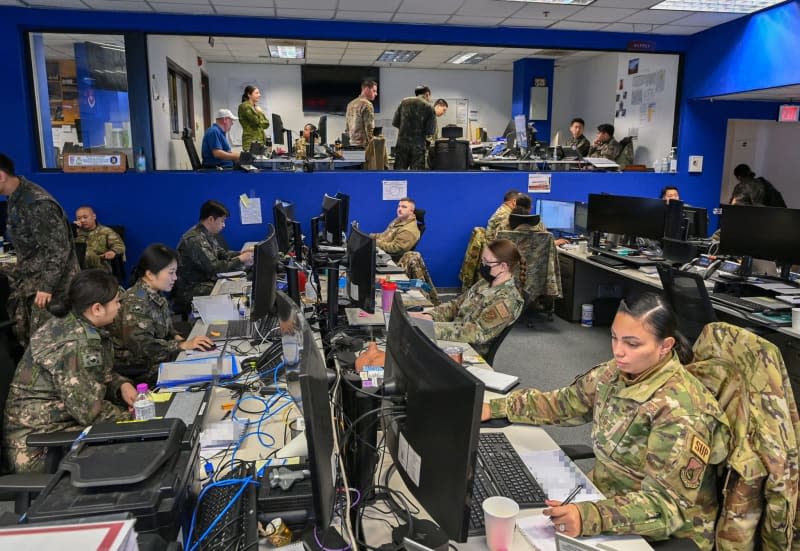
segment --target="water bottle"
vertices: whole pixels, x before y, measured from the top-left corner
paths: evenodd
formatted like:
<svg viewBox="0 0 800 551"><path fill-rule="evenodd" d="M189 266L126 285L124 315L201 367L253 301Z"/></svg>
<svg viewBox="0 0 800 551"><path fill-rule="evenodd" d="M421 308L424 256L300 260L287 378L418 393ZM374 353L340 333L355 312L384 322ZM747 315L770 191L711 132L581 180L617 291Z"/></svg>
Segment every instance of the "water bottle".
<svg viewBox="0 0 800 551"><path fill-rule="evenodd" d="M142 173L146 172L146 159L143 148L140 148L139 152L136 158L136 164L135 164L137 172Z"/></svg>
<svg viewBox="0 0 800 551"><path fill-rule="evenodd" d="M0 254L3 254L4 252L4 238L1 234L0 236Z"/></svg>
<svg viewBox="0 0 800 551"><path fill-rule="evenodd" d="M317 298L317 294L313 284L311 275L309 274L306 281L304 292L306 299L310 301L316 302Z"/></svg>
<svg viewBox="0 0 800 551"><path fill-rule="evenodd" d="M347 298L347 289L346 291L347 281L346 277L343 273L339 278L338 283L338 296L342 298Z"/></svg>
<svg viewBox="0 0 800 551"><path fill-rule="evenodd" d="M672 147L670 152L669 161L669 173L677 173L677 147Z"/></svg>
<svg viewBox="0 0 800 551"><path fill-rule="evenodd" d="M147 383L141 383L136 386L137 393L137 397L134 403L134 416L136 420L142 421L152 419L156 417L155 403L151 399L149 393Z"/></svg>

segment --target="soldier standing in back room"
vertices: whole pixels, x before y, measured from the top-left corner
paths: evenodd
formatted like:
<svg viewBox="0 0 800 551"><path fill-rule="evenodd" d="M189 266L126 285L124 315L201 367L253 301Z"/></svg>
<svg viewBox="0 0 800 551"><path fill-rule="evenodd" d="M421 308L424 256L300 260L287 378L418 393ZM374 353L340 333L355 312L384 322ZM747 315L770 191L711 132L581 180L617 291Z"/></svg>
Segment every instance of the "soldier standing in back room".
<svg viewBox="0 0 800 551"><path fill-rule="evenodd" d="M436 131L436 114L430 102L431 92L427 86L418 86L415 90L415 96L405 98L398 107L393 118L392 125L398 129L398 135L395 150L395 159L394 166L395 170L425 170L428 145L427 140L432 139Z"/></svg>
<svg viewBox="0 0 800 551"><path fill-rule="evenodd" d="M349 102L346 109L346 121L345 132L348 134L350 146L366 147L373 137L374 123L374 108L372 103L378 95L378 84L372 80L364 80L361 84L361 94L356 98Z"/></svg>
<svg viewBox="0 0 800 551"><path fill-rule="evenodd" d="M111 260L118 256L125 256L125 246L123 240L113 229L97 223L96 214L91 206L82 206L77 209L76 214L77 235L75 239L76 243L86 243L86 254L83 266L88 269L92 268L103 269L111 273Z"/></svg>
<svg viewBox="0 0 800 551"><path fill-rule="evenodd" d="M14 246L17 256L17 264L3 264L2 269L8 273L12 288L8 304L9 316L15 321L14 332L21 344L25 346L32 333L52 317L47 307L52 303L64 303L71 278L80 270L75 252L70 224L63 209L47 191L23 177L15 174L13 160L0 152L0 195L7 195L7 234Z"/></svg>

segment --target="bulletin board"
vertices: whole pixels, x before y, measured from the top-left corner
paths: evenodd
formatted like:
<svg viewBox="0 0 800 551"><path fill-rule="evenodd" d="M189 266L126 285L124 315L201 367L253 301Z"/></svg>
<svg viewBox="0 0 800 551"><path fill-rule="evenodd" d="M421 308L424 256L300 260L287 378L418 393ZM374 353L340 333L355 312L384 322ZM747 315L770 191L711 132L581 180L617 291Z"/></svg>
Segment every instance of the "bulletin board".
<svg viewBox="0 0 800 551"><path fill-rule="evenodd" d="M447 125L451 124L463 128L464 132L464 138L469 139L469 126L468 122L469 106L469 100L466 98L443 98L448 104L448 111L441 117L437 118L437 124L440 129Z"/></svg>

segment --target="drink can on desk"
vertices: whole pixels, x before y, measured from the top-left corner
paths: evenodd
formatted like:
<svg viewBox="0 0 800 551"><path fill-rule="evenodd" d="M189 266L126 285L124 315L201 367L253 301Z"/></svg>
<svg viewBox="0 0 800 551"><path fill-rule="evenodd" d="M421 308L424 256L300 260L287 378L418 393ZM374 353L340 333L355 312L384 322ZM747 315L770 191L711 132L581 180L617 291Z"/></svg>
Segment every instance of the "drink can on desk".
<svg viewBox="0 0 800 551"><path fill-rule="evenodd" d="M581 307L581 325L585 327L591 327L593 322L593 304L583 304Z"/></svg>
<svg viewBox="0 0 800 551"><path fill-rule="evenodd" d="M442 350L449 356L457 363L462 366L463 362L463 348L458 346L448 346Z"/></svg>

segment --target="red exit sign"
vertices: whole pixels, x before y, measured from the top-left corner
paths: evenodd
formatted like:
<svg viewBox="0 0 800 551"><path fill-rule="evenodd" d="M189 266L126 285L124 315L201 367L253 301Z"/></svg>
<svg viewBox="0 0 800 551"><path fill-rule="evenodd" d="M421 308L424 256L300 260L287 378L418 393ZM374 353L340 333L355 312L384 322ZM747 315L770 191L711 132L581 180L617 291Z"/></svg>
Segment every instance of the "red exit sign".
<svg viewBox="0 0 800 551"><path fill-rule="evenodd" d="M781 105L779 108L778 122L798 122L800 119L800 105Z"/></svg>

